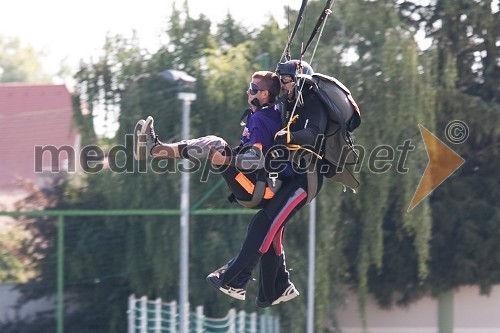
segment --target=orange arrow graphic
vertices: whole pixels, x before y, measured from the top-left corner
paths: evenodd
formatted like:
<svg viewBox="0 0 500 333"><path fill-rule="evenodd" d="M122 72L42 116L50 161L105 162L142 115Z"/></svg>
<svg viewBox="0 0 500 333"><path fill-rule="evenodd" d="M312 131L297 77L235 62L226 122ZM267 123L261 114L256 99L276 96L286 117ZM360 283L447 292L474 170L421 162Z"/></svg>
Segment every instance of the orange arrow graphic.
<svg viewBox="0 0 500 333"><path fill-rule="evenodd" d="M429 158L429 162L422 177L408 209L408 212L414 208L436 188L450 176L456 170L466 161L423 126L419 124L419 128L424 141L425 147Z"/></svg>

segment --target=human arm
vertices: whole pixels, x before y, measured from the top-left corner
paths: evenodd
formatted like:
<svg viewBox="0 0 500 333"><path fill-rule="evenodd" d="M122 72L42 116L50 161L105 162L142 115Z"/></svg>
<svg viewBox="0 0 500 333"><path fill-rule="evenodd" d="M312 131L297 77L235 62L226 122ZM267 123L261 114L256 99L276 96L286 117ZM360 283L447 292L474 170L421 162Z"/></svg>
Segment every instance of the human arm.
<svg viewBox="0 0 500 333"><path fill-rule="evenodd" d="M264 158L262 153L261 144L255 144L252 146L245 146L241 149L239 153L233 156L225 156L214 148L211 147L210 161L215 165L230 165L234 166L239 169L246 170L255 170L260 169L264 167Z"/></svg>
<svg viewBox="0 0 500 333"><path fill-rule="evenodd" d="M258 143L255 143L251 146L246 146L236 155L234 157L233 165L239 169L248 170L255 170L260 169L264 167L264 157L262 151L262 144Z"/></svg>
<svg viewBox="0 0 500 333"><path fill-rule="evenodd" d="M295 126L296 131L291 130L291 143L302 145L315 145L318 135L324 134L325 132L328 120L328 116L325 107L318 97L314 94L306 96L304 103L304 107L300 109L299 117L298 121L300 122L302 128L298 129Z"/></svg>

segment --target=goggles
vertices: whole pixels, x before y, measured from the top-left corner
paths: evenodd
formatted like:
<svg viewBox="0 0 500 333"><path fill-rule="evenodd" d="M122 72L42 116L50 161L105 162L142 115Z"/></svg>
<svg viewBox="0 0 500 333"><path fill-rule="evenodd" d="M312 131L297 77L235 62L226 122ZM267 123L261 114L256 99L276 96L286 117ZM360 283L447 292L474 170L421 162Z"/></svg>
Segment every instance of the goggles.
<svg viewBox="0 0 500 333"><path fill-rule="evenodd" d="M293 76L287 75L282 75L280 78L281 83L284 84L288 84L294 82L293 78L291 77Z"/></svg>
<svg viewBox="0 0 500 333"><path fill-rule="evenodd" d="M263 90L264 89L260 89L259 86L252 82L250 82L249 86L248 91L252 96L257 94L258 92Z"/></svg>

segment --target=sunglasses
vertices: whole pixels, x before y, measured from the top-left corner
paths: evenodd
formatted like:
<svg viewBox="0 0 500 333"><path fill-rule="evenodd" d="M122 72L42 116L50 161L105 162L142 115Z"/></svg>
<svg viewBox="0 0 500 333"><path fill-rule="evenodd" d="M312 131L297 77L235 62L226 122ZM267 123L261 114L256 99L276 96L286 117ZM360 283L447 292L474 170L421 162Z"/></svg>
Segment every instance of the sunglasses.
<svg viewBox="0 0 500 333"><path fill-rule="evenodd" d="M288 84L294 82L293 78L291 76L287 75L282 75L284 76L281 76L280 80L282 84Z"/></svg>
<svg viewBox="0 0 500 333"><path fill-rule="evenodd" d="M252 82L250 82L248 90L251 96L255 95L260 91L264 91L258 87L259 86Z"/></svg>

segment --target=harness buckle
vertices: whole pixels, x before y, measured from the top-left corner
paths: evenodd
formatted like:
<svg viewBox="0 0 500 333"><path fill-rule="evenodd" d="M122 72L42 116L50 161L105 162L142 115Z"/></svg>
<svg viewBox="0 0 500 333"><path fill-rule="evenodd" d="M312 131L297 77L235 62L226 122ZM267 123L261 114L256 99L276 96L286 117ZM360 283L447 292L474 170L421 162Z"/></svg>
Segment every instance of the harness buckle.
<svg viewBox="0 0 500 333"><path fill-rule="evenodd" d="M278 173L276 172L270 172L268 176L270 178L268 179L272 179L271 180L274 188L276 185L276 181L278 178Z"/></svg>

